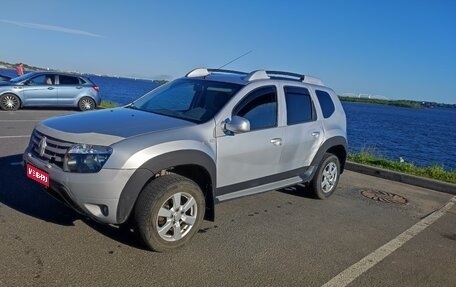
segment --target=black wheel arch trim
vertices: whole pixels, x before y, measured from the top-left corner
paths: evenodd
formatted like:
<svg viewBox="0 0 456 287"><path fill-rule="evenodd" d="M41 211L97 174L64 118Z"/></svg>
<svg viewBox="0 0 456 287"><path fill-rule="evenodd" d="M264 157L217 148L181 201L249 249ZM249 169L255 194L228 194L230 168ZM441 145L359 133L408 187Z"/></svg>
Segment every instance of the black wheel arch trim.
<svg viewBox="0 0 456 287"><path fill-rule="evenodd" d="M156 173L173 167L185 165L196 165L205 169L209 175L211 184L210 186L211 190L206 195L206 213L205 218L209 220L215 220L214 205L214 189L216 185L216 168L215 163L211 157L202 151L194 150L180 150L182 151L169 152L150 159L137 169L130 178L123 189L120 196L116 215L117 223L121 224L127 221L132 211L138 197L144 186L153 178Z"/></svg>
<svg viewBox="0 0 456 287"><path fill-rule="evenodd" d="M173 167L185 165L197 165L205 169L209 175L211 184L210 192L206 194L206 219L211 220L215 220L214 204L215 206L216 176L216 165L212 158L204 152L196 150L181 150L160 155L147 161L133 173L121 193L117 209L117 223L124 223L128 218L143 187L153 178L156 173ZM345 165L347 150L347 142L345 138L341 136L337 136L327 140L319 149L312 162L309 169L303 175L303 180L308 181L312 179L317 169L311 167L318 167L326 152L336 146L342 146L344 155L340 160L341 172L342 174ZM234 188L230 186L228 190L217 190L218 195L231 192L235 189L239 189L239 187ZM297 174L302 173L307 170L300 169L295 171Z"/></svg>
<svg viewBox="0 0 456 287"><path fill-rule="evenodd" d="M338 146L342 146L344 150L343 150L345 154L344 154L342 158L340 158L337 154L335 155L339 157L341 171L339 172L341 173L343 172L346 160L347 153L348 147L347 141L344 137L340 136L336 136L326 140L320 147L317 153L312 161L311 166L318 166L322 160L324 156L325 153L332 148Z"/></svg>

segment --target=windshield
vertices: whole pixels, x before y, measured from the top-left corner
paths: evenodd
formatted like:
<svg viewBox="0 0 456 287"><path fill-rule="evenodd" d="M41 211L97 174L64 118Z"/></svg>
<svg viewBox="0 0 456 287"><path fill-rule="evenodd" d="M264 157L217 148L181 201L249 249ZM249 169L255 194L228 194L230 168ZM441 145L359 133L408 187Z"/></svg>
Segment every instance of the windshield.
<svg viewBox="0 0 456 287"><path fill-rule="evenodd" d="M129 107L136 109L154 113L178 118L198 123L202 123L214 117L218 112L243 85L237 84L196 79L179 79L153 90L130 105Z"/></svg>
<svg viewBox="0 0 456 287"><path fill-rule="evenodd" d="M36 73L27 73L23 75L12 79L9 81L13 83L18 83L24 80L29 78Z"/></svg>

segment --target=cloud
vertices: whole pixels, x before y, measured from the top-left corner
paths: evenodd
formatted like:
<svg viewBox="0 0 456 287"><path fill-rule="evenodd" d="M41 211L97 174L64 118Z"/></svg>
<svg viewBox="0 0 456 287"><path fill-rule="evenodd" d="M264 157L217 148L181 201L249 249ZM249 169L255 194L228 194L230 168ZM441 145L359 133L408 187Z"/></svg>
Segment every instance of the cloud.
<svg viewBox="0 0 456 287"><path fill-rule="evenodd" d="M0 23L1 22L18 26L32 29L43 30L59 32L70 34L75 34L84 36L95 37L103 38L104 36L85 31L75 29L71 29L63 27L58 26L41 24L25 22L12 21L3 19L0 19Z"/></svg>

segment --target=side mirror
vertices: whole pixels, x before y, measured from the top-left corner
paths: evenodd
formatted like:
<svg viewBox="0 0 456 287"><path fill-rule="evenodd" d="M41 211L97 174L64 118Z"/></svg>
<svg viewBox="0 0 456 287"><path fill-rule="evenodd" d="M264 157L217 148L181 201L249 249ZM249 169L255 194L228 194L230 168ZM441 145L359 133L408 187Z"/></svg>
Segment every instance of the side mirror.
<svg viewBox="0 0 456 287"><path fill-rule="evenodd" d="M232 120L228 119L225 120L224 129L228 131L230 131L234 133L242 133L250 131L250 121L242 117L236 116L234 116L230 119Z"/></svg>

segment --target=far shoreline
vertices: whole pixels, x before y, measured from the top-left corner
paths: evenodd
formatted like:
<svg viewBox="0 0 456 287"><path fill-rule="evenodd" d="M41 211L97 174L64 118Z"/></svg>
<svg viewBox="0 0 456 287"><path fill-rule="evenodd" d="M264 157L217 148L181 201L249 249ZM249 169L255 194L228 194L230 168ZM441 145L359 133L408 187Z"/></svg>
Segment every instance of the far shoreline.
<svg viewBox="0 0 456 287"><path fill-rule="evenodd" d="M339 98L342 102L361 103L392 106L416 109L433 108L447 108L454 109L456 108L456 104L448 104L432 102L425 101L403 100L391 100L363 98L353 97L339 96Z"/></svg>

